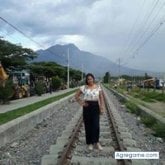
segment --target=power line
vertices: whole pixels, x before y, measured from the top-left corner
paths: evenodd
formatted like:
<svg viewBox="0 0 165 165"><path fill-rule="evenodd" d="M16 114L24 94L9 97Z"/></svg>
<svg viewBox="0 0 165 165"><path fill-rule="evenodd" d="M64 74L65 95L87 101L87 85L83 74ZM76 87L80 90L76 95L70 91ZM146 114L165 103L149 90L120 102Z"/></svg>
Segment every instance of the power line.
<svg viewBox="0 0 165 165"><path fill-rule="evenodd" d="M137 55L139 50L148 42L151 38L159 29L164 23L164 21L154 27L152 31L151 30L151 35L150 33L148 37L147 35L145 40L144 38L144 40L141 44L140 42L138 47L137 45L137 48L133 51L133 50L132 48L133 53L131 53L131 56L126 59L130 58L135 58L135 55ZM145 33L148 32L146 31L150 29L149 28L153 23L158 16L158 15L164 6L165 4L164 2L163 4L159 9L155 16L151 21L149 25L146 27L144 32L142 32L140 36L142 37L140 38L143 38ZM148 23L149 18L153 12L159 1L160 0L157 0L157 1L151 11L147 18L148 18L147 21ZM128 61L129 60L126 60L127 62L124 63L124 65L128 63Z"/></svg>
<svg viewBox="0 0 165 165"><path fill-rule="evenodd" d="M146 28L144 31L143 36L142 34L140 39L142 39L145 34L149 29L150 27L156 19L158 16L158 15L162 9L164 7L165 3L161 6L160 7L154 18L152 19L150 23Z"/></svg>
<svg viewBox="0 0 165 165"><path fill-rule="evenodd" d="M140 31L140 29L142 26L144 30L145 28L144 27L146 26L153 12L156 8L157 4L158 6L159 0L157 0L151 9L148 14L145 14L147 15L143 18L145 18L141 24L139 30L136 32ZM140 37L141 38L144 34L143 30L140 34L138 32L137 35L135 38L134 42L132 42L132 48L130 45L130 49L128 53L133 51L138 43Z"/></svg>
<svg viewBox="0 0 165 165"><path fill-rule="evenodd" d="M0 18L1 20L10 26L18 32L22 34L22 35L30 40L36 44L40 47L42 48L45 47L38 42L34 40L22 31L12 24L5 19L1 17ZM60 55L56 54L54 54L54 52L50 50L47 49L45 50L53 55L61 57ZM67 51L66 54L67 56Z"/></svg>
<svg viewBox="0 0 165 165"><path fill-rule="evenodd" d="M164 23L164 21L161 22L152 29L151 34L148 34L150 35L146 37L142 43L138 46L134 52L136 52L140 50L149 40L159 29ZM156 14L154 18L152 20L150 24L151 25L157 17L163 7L164 7L165 3L163 3L163 4ZM145 29L144 33L148 32L146 31L149 30L149 26Z"/></svg>
<svg viewBox="0 0 165 165"><path fill-rule="evenodd" d="M5 19L1 17L0 18L0 19L10 26L17 31L30 40L41 47L44 47L42 45L34 40L23 32L15 26L10 23Z"/></svg>
<svg viewBox="0 0 165 165"><path fill-rule="evenodd" d="M161 10L164 6L165 5L161 6L161 8L159 8L159 9L155 16L151 21L150 23L149 21L149 17L152 15L148 16L148 20L147 18L146 22L147 20L146 25L143 29L144 29L142 33L138 36L136 41L135 44L134 48L133 47L132 52L133 50L134 49L135 49L136 45L137 43L138 45L138 41L140 44L140 42L144 37L147 32L150 28L153 23L156 19ZM155 9L156 5L157 5L159 0L158 0L156 4L155 4L153 9ZM152 10L152 14L153 12L155 10ZM148 22L148 26L147 24Z"/></svg>
<svg viewBox="0 0 165 165"><path fill-rule="evenodd" d="M124 50L125 51L121 50L122 51L118 54L127 54L128 51L132 43L133 39L133 32L136 30L134 30L136 27L136 25L140 16L142 10L139 10L139 11L135 20L132 26L129 31L128 38L126 42L127 44ZM146 1L147 0L143 0L142 5L141 3L140 8L143 8ZM120 59L122 59L121 57ZM118 59L117 60L118 62Z"/></svg>
<svg viewBox="0 0 165 165"><path fill-rule="evenodd" d="M151 34L143 41L144 42L140 44L138 48L134 51L131 57L134 58L135 57L135 53L136 55L140 49L149 41L160 28L165 22L164 20L163 22L162 22L154 29L153 30ZM129 64L128 63L128 59L127 62L126 61L123 65Z"/></svg>
<svg viewBox="0 0 165 165"><path fill-rule="evenodd" d="M136 27L136 23L137 25L138 20L143 9L141 10L139 10L139 12L132 27L129 33L128 38L128 44L125 50L123 51L126 52L128 52L130 46L131 46L133 39L133 35L131 38L131 36L135 30L134 30ZM147 0L144 0L140 8L142 7L143 8L146 1ZM124 53L124 54L125 54L126 53Z"/></svg>
<svg viewBox="0 0 165 165"><path fill-rule="evenodd" d="M162 22L158 25L159 26L154 29L153 30L151 34L144 40L142 44L138 45L140 46L134 51L136 52L140 50L151 38L160 28L164 23L165 21Z"/></svg>

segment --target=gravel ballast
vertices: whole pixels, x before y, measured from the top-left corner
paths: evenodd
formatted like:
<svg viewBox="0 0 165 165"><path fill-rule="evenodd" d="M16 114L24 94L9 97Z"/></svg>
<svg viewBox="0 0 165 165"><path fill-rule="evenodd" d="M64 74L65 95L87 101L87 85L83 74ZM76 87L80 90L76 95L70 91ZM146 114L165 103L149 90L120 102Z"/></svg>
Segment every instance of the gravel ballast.
<svg viewBox="0 0 165 165"><path fill-rule="evenodd" d="M80 108L78 104L77 103L70 100L67 105L55 111L55 113L49 118L45 120L41 123L37 125L36 126L33 130L29 131L26 135L22 136L20 139L13 142L5 146L0 148L0 165L37 165L41 164L41 159L43 155L47 154L49 149L50 145L57 143L56 142L57 137L61 136L62 132L65 128L68 123L75 114L78 109Z"/></svg>
<svg viewBox="0 0 165 165"><path fill-rule="evenodd" d="M134 114L127 112L127 108L119 102L116 98L116 96L112 95L109 91L109 94L114 103L118 110L124 122L132 135L133 139L136 141L137 145L137 147L141 149L141 151L148 152L159 152L160 160L151 160L151 165L165 165L165 142L162 138L153 136L152 133L154 132L149 128L148 128L141 122L140 117L139 117Z"/></svg>
<svg viewBox="0 0 165 165"><path fill-rule="evenodd" d="M62 132L71 119L79 109L79 105L75 102L69 101L66 106L56 110L55 114L41 123L37 125L34 129L28 132L28 133L12 143L8 144L0 149L0 165L40 165L42 156L49 153L49 149L51 145L56 143L57 137L61 136ZM137 144L137 147L146 152L149 151L158 151L160 154L160 160L151 160L151 165L165 165L165 143L162 138L156 137L152 135L152 130L148 128L143 124L141 122L139 118L135 115L127 112L127 110L125 106L118 102L115 96L109 93L110 97L119 111L124 123L125 123Z"/></svg>

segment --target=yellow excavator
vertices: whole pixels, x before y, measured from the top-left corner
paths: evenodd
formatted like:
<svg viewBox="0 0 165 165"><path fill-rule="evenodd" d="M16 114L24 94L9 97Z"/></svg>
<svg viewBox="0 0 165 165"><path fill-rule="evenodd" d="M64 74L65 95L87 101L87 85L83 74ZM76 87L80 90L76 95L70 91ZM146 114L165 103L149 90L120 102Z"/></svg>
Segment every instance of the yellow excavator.
<svg viewBox="0 0 165 165"><path fill-rule="evenodd" d="M10 76L13 81L14 87L14 95L13 97L17 99L19 99L25 97L29 97L30 95L30 75L26 70L22 70L20 71L12 71L10 72Z"/></svg>
<svg viewBox="0 0 165 165"><path fill-rule="evenodd" d="M29 74L23 71L19 71L21 72L12 72L11 71L10 76L13 82L14 88L14 93L13 98L17 99L25 97L29 97L30 95L30 90L29 86L30 78ZM10 77L9 76L5 71L1 63L0 64L0 86L5 87L6 80Z"/></svg>

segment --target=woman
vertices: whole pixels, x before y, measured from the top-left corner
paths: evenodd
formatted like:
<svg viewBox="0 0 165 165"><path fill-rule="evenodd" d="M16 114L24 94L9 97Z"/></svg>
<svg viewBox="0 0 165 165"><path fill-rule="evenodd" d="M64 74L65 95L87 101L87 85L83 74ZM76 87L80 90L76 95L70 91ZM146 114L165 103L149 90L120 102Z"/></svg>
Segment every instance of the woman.
<svg viewBox="0 0 165 165"><path fill-rule="evenodd" d="M83 106L83 117L85 129L86 139L86 143L88 146L89 150L93 150L94 145L95 145L97 149L101 150L103 149L99 142L99 135L100 131L99 120L99 114L104 112L103 102L103 98L102 91L99 85L95 84L95 79L93 75L94 74L88 73L86 76L86 85L81 86L79 90L76 93L75 97L77 102L82 106ZM83 95L83 99L80 99L81 95Z"/></svg>

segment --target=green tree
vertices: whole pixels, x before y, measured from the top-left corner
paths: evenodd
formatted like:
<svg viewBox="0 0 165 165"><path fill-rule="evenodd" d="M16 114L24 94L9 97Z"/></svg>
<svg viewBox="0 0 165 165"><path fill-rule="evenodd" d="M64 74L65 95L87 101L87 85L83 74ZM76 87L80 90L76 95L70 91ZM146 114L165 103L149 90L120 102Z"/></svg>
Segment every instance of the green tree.
<svg viewBox="0 0 165 165"><path fill-rule="evenodd" d="M30 66L31 72L32 72L37 75L44 76L48 78L50 78L54 76L58 76L63 79L64 79L65 73L65 68L61 66L54 62L40 62L38 63L34 63Z"/></svg>
<svg viewBox="0 0 165 165"><path fill-rule="evenodd" d="M104 83L109 83L110 79L110 73L108 72L106 72L104 77L103 78Z"/></svg>
<svg viewBox="0 0 165 165"><path fill-rule="evenodd" d="M53 89L57 90L58 89L59 89L62 84L62 80L57 76L53 77L52 78L52 85Z"/></svg>
<svg viewBox="0 0 165 165"><path fill-rule="evenodd" d="M10 43L10 42L3 40L0 39L0 60L2 63L4 67L4 68L8 68L12 66L15 67L22 67L26 65L27 63L27 61L31 60L37 56L37 55L33 50L26 48L22 48L22 46L19 46L15 44Z"/></svg>
<svg viewBox="0 0 165 165"><path fill-rule="evenodd" d="M48 78L54 77L58 76L62 81L65 85L66 84L67 78L67 67L62 66L54 62L39 62L31 64L31 66L29 67L31 71L34 75L38 76L38 75L47 77ZM76 85L77 83L77 82L81 80L81 73L82 75L81 71L70 68L70 78L71 82L75 82Z"/></svg>

